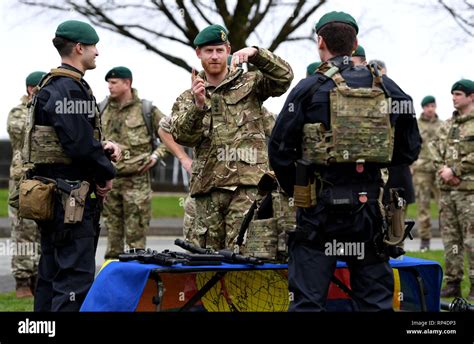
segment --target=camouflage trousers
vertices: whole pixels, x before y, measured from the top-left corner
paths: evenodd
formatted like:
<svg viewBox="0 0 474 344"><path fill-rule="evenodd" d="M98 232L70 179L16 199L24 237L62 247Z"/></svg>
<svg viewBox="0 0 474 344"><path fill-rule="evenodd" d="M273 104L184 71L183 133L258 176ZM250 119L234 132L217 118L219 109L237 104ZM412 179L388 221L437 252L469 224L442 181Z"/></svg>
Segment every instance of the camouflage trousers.
<svg viewBox="0 0 474 344"><path fill-rule="evenodd" d="M445 253L445 276L446 282L459 282L463 279L464 257L464 248L466 248L468 258L469 270L469 277L471 281L471 285L474 285L474 191L441 191L440 206L440 227Z"/></svg>
<svg viewBox="0 0 474 344"><path fill-rule="evenodd" d="M436 183L436 172L428 173L416 172L413 176L413 180L415 188L418 216L418 231L421 239L431 239L431 219L430 202L433 197L438 203L439 199L439 189Z"/></svg>
<svg viewBox="0 0 474 344"><path fill-rule="evenodd" d="M196 209L196 203L195 199L188 195L184 201L184 209L183 230L183 234L186 240L191 241L192 239L192 234L195 223Z"/></svg>
<svg viewBox="0 0 474 344"><path fill-rule="evenodd" d="M108 194L104 206L103 216L105 228L107 229L108 235L107 248L105 256L106 259L114 259L127 248L146 248L146 234L149 228L151 217L151 192L150 175L147 173L143 175L124 177L118 177L114 180L112 189Z"/></svg>
<svg viewBox="0 0 474 344"><path fill-rule="evenodd" d="M38 274L37 272L40 255L40 233L35 221L26 219L19 219L17 215L18 210L9 206L8 209L9 218L11 222L12 257L11 264L12 273L15 279L27 279ZM14 181L10 181L10 191L13 186Z"/></svg>
<svg viewBox="0 0 474 344"><path fill-rule="evenodd" d="M244 215L248 211L256 197L257 191L257 187L238 187L235 191L219 190L215 190L204 196L200 196L196 197L196 209L195 228L190 234L188 239L195 244L204 247L209 247L215 249L233 249L237 238Z"/></svg>

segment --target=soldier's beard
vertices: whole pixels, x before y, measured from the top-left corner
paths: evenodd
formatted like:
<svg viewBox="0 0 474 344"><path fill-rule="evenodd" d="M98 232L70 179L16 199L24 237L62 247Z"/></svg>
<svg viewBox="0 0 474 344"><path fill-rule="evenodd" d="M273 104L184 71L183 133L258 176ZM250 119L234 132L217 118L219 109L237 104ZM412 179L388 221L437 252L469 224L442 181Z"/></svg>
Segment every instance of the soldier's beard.
<svg viewBox="0 0 474 344"><path fill-rule="evenodd" d="M223 63L202 61L202 65L206 73L212 75L219 75L223 73L227 70L227 66L226 63Z"/></svg>

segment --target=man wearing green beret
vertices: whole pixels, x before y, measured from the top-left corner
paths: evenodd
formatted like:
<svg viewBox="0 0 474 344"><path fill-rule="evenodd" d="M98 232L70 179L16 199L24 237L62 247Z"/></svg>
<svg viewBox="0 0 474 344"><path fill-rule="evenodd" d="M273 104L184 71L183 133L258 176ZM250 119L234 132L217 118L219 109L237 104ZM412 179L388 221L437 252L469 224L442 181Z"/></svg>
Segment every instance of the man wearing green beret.
<svg viewBox="0 0 474 344"><path fill-rule="evenodd" d="M323 62L313 62L307 66L306 73L306 77L307 77L314 74L321 64Z"/></svg>
<svg viewBox="0 0 474 344"><path fill-rule="evenodd" d="M210 25L201 31L195 38L196 54L201 61L203 70L196 75L193 70L191 88L181 94L173 106L171 132L176 142L185 146L194 147L194 156L191 181L191 196L196 199L196 226L194 233L193 242L203 247L209 246L215 249L234 248L242 219L242 214L250 208L256 196L256 186L261 177L268 169L264 119L265 115L262 109L262 103L271 96L280 96L288 89L293 78L293 73L288 63L266 49L255 47L248 47L234 52L230 67L227 63L231 48L226 29L219 25ZM258 70L245 72L237 66L248 62L255 66Z"/></svg>
<svg viewBox="0 0 474 344"><path fill-rule="evenodd" d="M106 100L99 105L101 111L103 132L106 137L119 145L123 155L123 159L115 165L117 172L113 189L108 193L107 201L104 205L104 224L108 234L107 249L105 255L105 259L117 259L119 254L128 249L146 247L146 235L148 231L151 218L151 178L150 171L158 161L166 156L167 152L164 145L157 145L159 123L164 114L148 100L139 98L137 89L132 88L133 77L131 70L126 67L120 66L111 69L105 76L110 95Z"/></svg>
<svg viewBox="0 0 474 344"><path fill-rule="evenodd" d="M364 66L367 65L367 62L364 48L359 44L352 54L352 60L355 66L360 65Z"/></svg>
<svg viewBox="0 0 474 344"><path fill-rule="evenodd" d="M455 110L452 117L444 122L437 134L429 147L434 159L434 165L438 172L441 192L440 201L440 229L443 241L445 253L445 280L446 284L441 293L441 297L460 297L464 268L464 248L467 252L468 270L470 285L469 299L474 301L474 219L473 215L474 209L474 81L463 79L453 84L451 91L453 103Z"/></svg>
<svg viewBox="0 0 474 344"><path fill-rule="evenodd" d="M418 232L421 240L420 247L420 251L426 251L430 249L431 229L431 219L430 202L433 197L438 203L439 197L439 187L436 182L437 178L436 170L433 164L433 160L429 148L429 142L435 139L437 132L443 123L439 118L436 112L436 102L435 97L428 95L423 98L421 104L423 111L418 120L418 125L423 142L421 151L417 161L412 164L412 168L413 180L415 187L418 216Z"/></svg>
<svg viewBox="0 0 474 344"><path fill-rule="evenodd" d="M12 257L12 273L16 282L16 296L19 298L32 297L36 283L39 257L39 232L36 223L32 220L19 218L17 209L11 206L8 207L11 224L11 235L12 243L18 246L31 247L33 251L26 255L16 252ZM35 88L46 73L40 71L36 71L29 74L26 79L26 94L21 99L21 103L10 111L7 120L7 130L9 135L12 148L12 159L10 167L9 194L10 199L13 197L16 187L25 171L21 153L25 132L25 123L28 112L27 104L31 99Z"/></svg>
<svg viewBox="0 0 474 344"><path fill-rule="evenodd" d="M37 187L24 196L32 198L28 208L23 207L20 198L19 211L36 220L41 233L41 256L38 268L38 279L35 294L34 311L79 311L95 277L95 256L100 229L99 224L102 200L112 188L112 182L116 172L111 160L118 161L121 157L120 149L115 143L105 140L101 134L100 121L94 96L90 87L83 77L85 72L96 67L95 59L98 54L97 45L99 38L94 28L89 24L79 21L72 20L61 23L57 28L53 43L61 58L61 66L53 69L41 81L38 92L34 95L23 146L23 158L33 167L25 177L38 179L45 183L55 182L57 192L52 193L52 213L42 211L43 207L35 212L29 211L34 201Z"/></svg>
<svg viewBox="0 0 474 344"><path fill-rule="evenodd" d="M384 215L380 212L383 183L380 172L380 167L410 164L417 158L421 143L411 99L395 82L386 76L379 77L376 69L355 67L350 57L358 45L357 35L358 25L352 16L343 12L331 12L322 16L316 25L317 45L322 64L313 75L301 80L290 93L277 119L269 144L269 161L281 187L294 201L297 211L295 230L288 233L288 283L291 300L288 311L308 311L341 310L341 306L327 301L329 287L339 259L347 262L351 277L350 285L352 302L346 309L360 311L392 311L394 280L388 256L398 256L404 252L396 246L403 238L387 237L383 227ZM398 106L387 107L386 104L409 104L402 109ZM348 248L352 245L360 248L359 254ZM384 240L391 241L390 247Z"/></svg>

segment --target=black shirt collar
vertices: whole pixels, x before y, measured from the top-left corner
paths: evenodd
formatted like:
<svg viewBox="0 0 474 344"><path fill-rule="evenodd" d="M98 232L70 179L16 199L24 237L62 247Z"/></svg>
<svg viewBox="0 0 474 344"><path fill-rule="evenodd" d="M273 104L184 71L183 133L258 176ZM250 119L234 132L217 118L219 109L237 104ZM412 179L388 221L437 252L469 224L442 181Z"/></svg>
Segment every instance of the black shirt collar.
<svg viewBox="0 0 474 344"><path fill-rule="evenodd" d="M63 68L68 69L81 74L81 76L84 76L84 73L79 70L71 65L64 63L63 62L59 68Z"/></svg>
<svg viewBox="0 0 474 344"><path fill-rule="evenodd" d="M349 56L335 56L328 60L328 62L330 62L334 65L338 67L340 71L341 71L347 68L353 67L353 63L351 57Z"/></svg>

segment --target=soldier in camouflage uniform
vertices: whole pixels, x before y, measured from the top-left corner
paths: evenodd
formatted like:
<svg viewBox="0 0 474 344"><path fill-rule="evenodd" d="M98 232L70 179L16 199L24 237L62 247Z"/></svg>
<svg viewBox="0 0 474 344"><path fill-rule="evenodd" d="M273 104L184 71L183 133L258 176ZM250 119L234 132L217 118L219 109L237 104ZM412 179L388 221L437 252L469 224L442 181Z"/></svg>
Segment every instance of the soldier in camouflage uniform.
<svg viewBox="0 0 474 344"><path fill-rule="evenodd" d="M20 255L18 251L13 255L11 264L12 272L16 282L16 296L20 298L33 296L34 289L37 277L37 270L39 258L39 249L40 235L36 223L32 220L17 218L18 209L9 206L8 209L12 227L11 234L12 242L18 250L20 248L19 243L24 247L29 247L33 248L29 255ZM28 75L26 82L27 94L21 98L21 103L10 111L7 121L7 130L9 134L13 152L10 170L9 193L10 197L23 174L26 170L23 166L21 153L25 132L25 123L28 111L27 104L31 98L34 88L46 73L39 70Z"/></svg>
<svg viewBox="0 0 474 344"><path fill-rule="evenodd" d="M455 110L452 117L443 124L429 147L434 159L434 163L440 177L440 187L441 191L440 204L440 228L445 251L445 274L446 286L441 293L441 297L452 297L461 296L461 281L463 277L464 261L464 246L467 251L469 269L470 289L469 299L474 299L474 219L473 215L474 209L474 84L472 80L462 79L453 85L451 91Z"/></svg>
<svg viewBox="0 0 474 344"><path fill-rule="evenodd" d="M293 78L291 67L283 60L267 50L253 47L234 52L230 69L226 62L231 49L227 37L227 30L218 25L211 25L200 32L194 41L196 52L204 68L196 77L193 72L192 88L182 93L173 106L171 132L176 142L186 146L194 147L194 156L190 195L196 199L196 222L194 243L216 249L233 248L244 213L249 209L256 195L256 186L261 177L268 169L267 148L265 138L265 118L261 105L269 96L279 96L288 89ZM258 70L246 72L236 67L245 62L251 62Z"/></svg>
<svg viewBox="0 0 474 344"><path fill-rule="evenodd" d="M192 175L192 160L180 145L175 142L170 132L171 124L171 116L164 116L160 122L159 134L161 142L163 142L171 153L177 158L188 173ZM193 231L195 220L195 199L188 195L185 200L183 205L184 207L183 234L185 239L192 242L194 233ZM265 135L269 137L275 121L275 115L269 111L265 107L261 107L265 115Z"/></svg>
<svg viewBox="0 0 474 344"><path fill-rule="evenodd" d="M437 202L439 199L439 188L436 182L436 172L431 155L429 151L428 143L434 138L442 123L436 112L436 99L432 96L425 96L421 103L423 112L418 120L418 125L423 142L421 151L418 160L412 165L413 179L415 186L418 214L418 223L419 235L421 240L420 251L426 251L430 249L431 229L431 222L430 201L433 195Z"/></svg>
<svg viewBox="0 0 474 344"><path fill-rule="evenodd" d="M117 174L113 188L104 204L104 223L108 233L108 241L105 259L114 259L127 248L144 248L146 244L146 236L151 218L151 178L149 170L161 159L166 155L165 147L161 144L154 152L152 146L152 135L148 132L144 117L144 106L138 95L137 90L131 87L132 81L132 73L127 67L115 67L107 73L105 79L109 85L110 96L104 109L102 115L103 130L106 137L118 143L123 153L123 160L116 164ZM153 130L158 131L160 119L164 116L159 109L153 106L151 112Z"/></svg>

